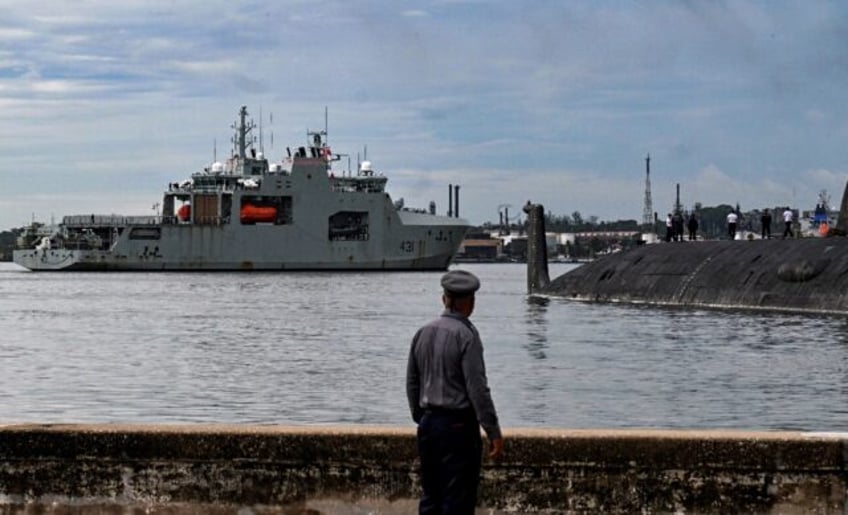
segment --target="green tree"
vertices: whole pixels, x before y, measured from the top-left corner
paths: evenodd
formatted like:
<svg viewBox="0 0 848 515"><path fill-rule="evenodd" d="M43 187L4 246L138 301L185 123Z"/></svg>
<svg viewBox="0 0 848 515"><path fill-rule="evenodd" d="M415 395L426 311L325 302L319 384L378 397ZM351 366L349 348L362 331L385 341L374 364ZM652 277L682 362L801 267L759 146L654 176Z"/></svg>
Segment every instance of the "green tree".
<svg viewBox="0 0 848 515"><path fill-rule="evenodd" d="M579 227L583 225L583 219L581 213L578 211L574 211L571 216L572 219L574 224L575 225Z"/></svg>
<svg viewBox="0 0 848 515"><path fill-rule="evenodd" d="M735 208L727 204L722 204L712 207L702 207L700 211L700 218L699 231L703 234L706 239L717 239L725 237L726 233L726 218L728 213Z"/></svg>

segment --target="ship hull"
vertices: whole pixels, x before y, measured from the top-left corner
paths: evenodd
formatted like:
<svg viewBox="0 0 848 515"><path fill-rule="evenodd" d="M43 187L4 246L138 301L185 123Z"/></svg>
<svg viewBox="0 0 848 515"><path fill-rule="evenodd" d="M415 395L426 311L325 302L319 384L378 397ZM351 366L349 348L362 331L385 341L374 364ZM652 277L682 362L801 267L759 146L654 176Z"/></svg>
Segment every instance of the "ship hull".
<svg viewBox="0 0 848 515"><path fill-rule="evenodd" d="M257 225L249 227L175 225L158 227L158 239L131 240L126 235L132 233L132 227L126 228L123 236L109 250L77 249L62 248L16 250L13 255L14 262L32 271L253 271L340 270L445 270L461 242L468 225L402 226L380 240L328 242L296 228Z"/></svg>
<svg viewBox="0 0 848 515"><path fill-rule="evenodd" d="M303 261L297 262L275 261L251 261L247 260L231 262L204 259L132 261L116 259L107 252L95 251L62 250L44 259L27 251L14 251L14 262L19 265L32 271L191 271L303 271L315 270L336 271L414 271L445 270L450 263L452 253L421 258L372 261L336 262Z"/></svg>
<svg viewBox="0 0 848 515"><path fill-rule="evenodd" d="M212 263L192 261L188 262L135 263L116 262L106 259L98 261L86 255L81 255L78 259L72 258L59 265L39 263L28 259L15 259L16 263L34 272L65 272L69 271L116 272L150 271L163 272L171 271L178 272L200 271L207 272L258 271L428 271L443 271L451 261L446 259L433 258L425 260L414 260L390 262L376 262L351 264L341 263L299 263L295 264L279 263L256 263L252 262L230 263L218 262Z"/></svg>
<svg viewBox="0 0 848 515"><path fill-rule="evenodd" d="M697 308L742 309L798 313L842 315L848 314L848 241L844 238L810 238L798 240L760 240L748 242L716 241L645 245L604 257L568 272L534 293L582 301L620 303Z"/></svg>
<svg viewBox="0 0 848 515"><path fill-rule="evenodd" d="M843 316L848 313L848 238L841 237L743 241L703 241L642 245L586 263L549 282L545 249L544 210L540 204L528 205L528 293L580 301L704 309L744 310Z"/></svg>

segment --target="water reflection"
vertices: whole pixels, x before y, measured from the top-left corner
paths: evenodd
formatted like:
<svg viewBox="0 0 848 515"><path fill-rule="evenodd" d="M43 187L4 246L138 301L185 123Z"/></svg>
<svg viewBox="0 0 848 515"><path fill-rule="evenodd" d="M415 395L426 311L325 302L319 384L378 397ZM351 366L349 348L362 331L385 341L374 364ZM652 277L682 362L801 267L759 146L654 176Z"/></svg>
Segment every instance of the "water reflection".
<svg viewBox="0 0 848 515"><path fill-rule="evenodd" d="M438 272L385 274L135 274L0 274L0 422L253 423L323 424L327 423L410 424L403 386L409 341L415 329L441 310ZM517 265L469 265L484 285L473 320L484 341L488 376L503 427L653 427L848 430L848 320L750 312L725 312L586 303L526 296L525 268Z"/></svg>
<svg viewBox="0 0 848 515"><path fill-rule="evenodd" d="M524 346L530 356L536 359L546 359L547 356L545 351L549 346L547 332L548 327L547 320L547 310L550 300L545 297L531 296L527 297L526 307L527 337L527 341Z"/></svg>
<svg viewBox="0 0 848 515"><path fill-rule="evenodd" d="M512 404L522 425L540 425L545 423L551 410L551 396L560 390L556 386L556 378L558 371L556 365L547 358L550 345L548 337L549 324L548 309L549 299L530 296L526 297L523 330L526 335L523 339L522 347L529 357L522 360L521 370L516 374L515 379L519 385L520 395L506 401L507 405Z"/></svg>

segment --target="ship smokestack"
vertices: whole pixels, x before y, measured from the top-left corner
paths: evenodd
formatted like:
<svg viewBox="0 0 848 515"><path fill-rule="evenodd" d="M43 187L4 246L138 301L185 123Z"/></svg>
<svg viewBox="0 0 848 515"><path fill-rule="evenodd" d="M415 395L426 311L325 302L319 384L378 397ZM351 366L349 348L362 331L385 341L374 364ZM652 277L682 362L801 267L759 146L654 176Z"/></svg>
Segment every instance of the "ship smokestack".
<svg viewBox="0 0 848 515"><path fill-rule="evenodd" d="M675 212L678 213L682 213L682 206L680 202L680 185L678 182L676 185L676 191Z"/></svg>
<svg viewBox="0 0 848 515"><path fill-rule="evenodd" d="M548 268L544 215L544 207L540 204L532 204L529 200L524 207L524 211L527 215L528 228L527 247L527 287L530 294L538 292L547 287L550 283Z"/></svg>
<svg viewBox="0 0 848 515"><path fill-rule="evenodd" d="M448 209L447 216L452 218L453 214L453 185L449 184L448 188L449 196Z"/></svg>
<svg viewBox="0 0 848 515"><path fill-rule="evenodd" d="M455 184L454 189L454 217L459 217L459 192L460 186Z"/></svg>

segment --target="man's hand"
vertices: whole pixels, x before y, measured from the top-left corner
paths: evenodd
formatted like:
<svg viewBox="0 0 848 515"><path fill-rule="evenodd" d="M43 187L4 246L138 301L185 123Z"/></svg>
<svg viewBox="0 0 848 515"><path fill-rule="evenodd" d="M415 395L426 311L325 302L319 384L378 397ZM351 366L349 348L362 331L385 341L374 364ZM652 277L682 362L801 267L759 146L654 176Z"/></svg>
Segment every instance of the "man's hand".
<svg viewBox="0 0 848 515"><path fill-rule="evenodd" d="M498 438L496 439L490 440L489 448L488 457L493 460L497 460L501 458L503 454L504 447L503 438Z"/></svg>

